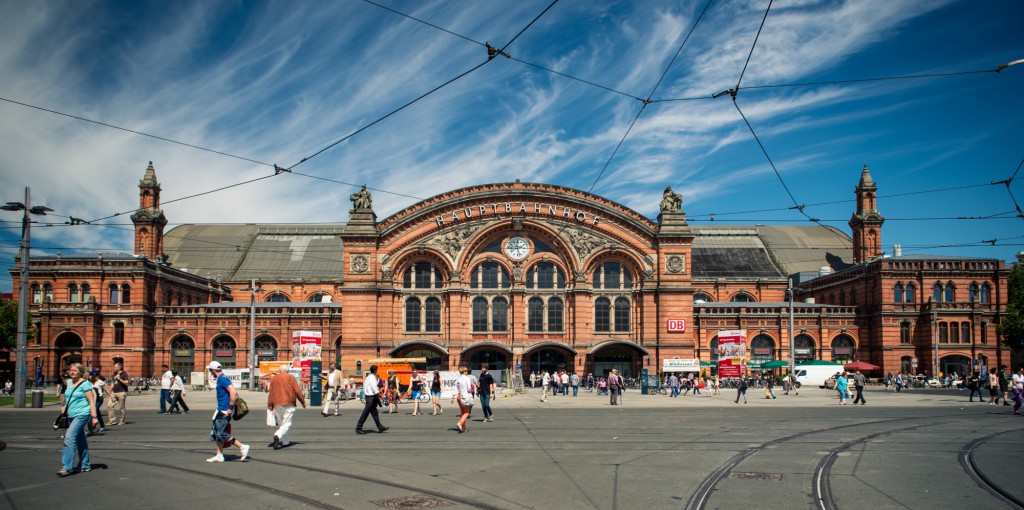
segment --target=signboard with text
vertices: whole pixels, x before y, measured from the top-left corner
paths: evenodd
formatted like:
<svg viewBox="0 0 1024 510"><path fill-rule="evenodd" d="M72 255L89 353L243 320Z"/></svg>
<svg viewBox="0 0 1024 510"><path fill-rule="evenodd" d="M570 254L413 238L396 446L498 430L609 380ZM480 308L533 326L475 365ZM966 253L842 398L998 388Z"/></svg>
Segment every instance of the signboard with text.
<svg viewBox="0 0 1024 510"><path fill-rule="evenodd" d="M683 359L677 358L671 359L663 359L663 372L700 372L700 363L698 358L685 358Z"/></svg>
<svg viewBox="0 0 1024 510"><path fill-rule="evenodd" d="M746 334L746 330L731 330L718 332L718 350L719 358L718 375L721 377L742 377L744 369L744 362L746 355L746 343L745 345Z"/></svg>
<svg viewBox="0 0 1024 510"><path fill-rule="evenodd" d="M676 319L667 319L666 324L668 333L684 333L686 330L686 319L678 318Z"/></svg>
<svg viewBox="0 0 1024 510"><path fill-rule="evenodd" d="M297 366L301 367L302 373L302 380L308 382L310 379L310 363L313 361L321 361L322 337L322 332L316 331L293 331L292 350L293 366ZM298 364L293 361L298 359Z"/></svg>

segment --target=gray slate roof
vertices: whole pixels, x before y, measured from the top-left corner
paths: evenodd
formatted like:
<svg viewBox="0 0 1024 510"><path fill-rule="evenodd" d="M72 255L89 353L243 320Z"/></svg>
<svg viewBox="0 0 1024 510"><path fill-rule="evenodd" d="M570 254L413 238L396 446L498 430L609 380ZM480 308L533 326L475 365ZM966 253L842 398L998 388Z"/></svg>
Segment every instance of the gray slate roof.
<svg viewBox="0 0 1024 510"><path fill-rule="evenodd" d="M849 267L852 261L852 242L847 235L832 227L810 226L716 226L691 226L695 235L692 251L692 270L694 277L721 278L737 277L742 278L767 278L784 277L804 271L816 271L826 265L836 271Z"/></svg>
<svg viewBox="0 0 1024 510"><path fill-rule="evenodd" d="M345 225L240 225L220 224L198 225L186 224L174 228L164 235L164 250L172 267L226 281L243 281L251 279L286 281L303 279L309 281L342 280L343 247L339 236Z"/></svg>

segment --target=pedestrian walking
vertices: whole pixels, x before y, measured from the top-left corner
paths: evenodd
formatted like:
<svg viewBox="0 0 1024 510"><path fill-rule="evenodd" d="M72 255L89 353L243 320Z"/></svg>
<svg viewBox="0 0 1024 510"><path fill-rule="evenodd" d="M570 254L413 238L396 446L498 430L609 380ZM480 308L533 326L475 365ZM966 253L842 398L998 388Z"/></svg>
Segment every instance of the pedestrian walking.
<svg viewBox="0 0 1024 510"><path fill-rule="evenodd" d="M243 443L232 435L231 422L238 395L229 378L223 375L223 368L220 362L213 361L208 364L207 369L215 381L216 401L217 406L211 421L211 441L215 442L216 454L205 461L209 463L221 463L225 462L224 449L236 445L240 451L240 460L245 461L248 457L250 446Z"/></svg>
<svg viewBox="0 0 1024 510"><path fill-rule="evenodd" d="M979 402L983 402L984 400L980 385L980 380L978 372L974 372L968 377L966 385L970 392L969 397L969 402L973 402L974 395L977 393L979 400Z"/></svg>
<svg viewBox="0 0 1024 510"><path fill-rule="evenodd" d="M542 396L540 400L542 402L546 402L549 390L551 386L552 378L550 374L545 370L540 377L542 386Z"/></svg>
<svg viewBox="0 0 1024 510"><path fill-rule="evenodd" d="M108 419L107 421L109 425L121 425L125 424L128 390L129 392L130 380L128 374L124 371L121 363L115 363L112 378L112 386L110 389L110 401L108 405Z"/></svg>
<svg viewBox="0 0 1024 510"><path fill-rule="evenodd" d="M622 380L618 373L617 369L612 369L611 373L608 376L607 384L610 397L610 405L618 405L619 389L622 383Z"/></svg>
<svg viewBox="0 0 1024 510"><path fill-rule="evenodd" d="M570 384L572 388L573 396L576 397L578 393L580 381L580 377L577 373L573 372L569 379Z"/></svg>
<svg viewBox="0 0 1024 510"><path fill-rule="evenodd" d="M321 413L322 417L326 417L330 414L328 412L332 403L334 404L334 416L338 416L344 389L342 387L342 373L338 365L331 365L329 371L326 375L325 381L327 385L327 397L324 403Z"/></svg>
<svg viewBox="0 0 1024 510"><path fill-rule="evenodd" d="M1013 413L1016 415L1021 415L1021 407L1024 402L1024 367L1021 367L1012 377L1011 385L1014 398Z"/></svg>
<svg viewBox="0 0 1024 510"><path fill-rule="evenodd" d="M493 422L493 412L490 405L491 399L494 394L495 384L493 376L489 374L487 365L481 365L481 374L478 383L480 400L485 422Z"/></svg>
<svg viewBox="0 0 1024 510"><path fill-rule="evenodd" d="M59 397L60 405L63 406L66 404L66 397L65 393L67 388L66 383L69 378L68 371L66 367L62 372L62 376L59 381L56 388L57 396Z"/></svg>
<svg viewBox="0 0 1024 510"><path fill-rule="evenodd" d="M296 401L301 402L303 408L307 408L302 390L294 376L289 373L288 366L283 364L278 367L278 373L271 378L269 385L267 407L274 415L278 427L273 436L271 445L273 449L277 450L290 444L288 433L291 427L296 407Z"/></svg>
<svg viewBox="0 0 1024 510"><path fill-rule="evenodd" d="M766 376L765 379L766 399L775 399L777 398L774 392L775 380L773 376Z"/></svg>
<svg viewBox="0 0 1024 510"><path fill-rule="evenodd" d="M845 405L848 403L846 401L848 397L848 381L846 377L846 371L837 374L835 387L837 391L840 405Z"/></svg>
<svg viewBox="0 0 1024 510"><path fill-rule="evenodd" d="M98 424L95 396L91 383L84 378L84 369L80 363L73 363L66 369L70 379L66 381L67 389L65 393L66 404L61 406L61 413L66 414L70 424L64 436L62 455L62 467L56 474L63 477L76 472L87 472L91 470L90 456L85 429L88 424L94 425ZM78 457L78 463L74 464L76 452Z"/></svg>
<svg viewBox="0 0 1024 510"><path fill-rule="evenodd" d="M171 402L171 387L173 380L172 372L167 365L162 365L162 373L160 387L160 399L159 406L161 414L166 414L168 409L167 408L168 403Z"/></svg>
<svg viewBox="0 0 1024 510"><path fill-rule="evenodd" d="M993 406L997 405L1001 396L999 385L998 374L998 369L994 367L989 370L989 376L987 380L990 397L989 404Z"/></svg>
<svg viewBox="0 0 1024 510"><path fill-rule="evenodd" d="M363 426L368 416L372 416L380 434L386 431L390 428L383 425L380 420L377 408L380 395L380 391L379 380L377 374L377 365L371 365L368 373L364 375L363 386L363 390L365 402L364 408L357 422L355 432L358 434L365 434Z"/></svg>
<svg viewBox="0 0 1024 510"><path fill-rule="evenodd" d="M568 391L570 379L568 373L563 371L560 375L560 383L561 391L563 396L568 396Z"/></svg>
<svg viewBox="0 0 1024 510"><path fill-rule="evenodd" d="M737 384L737 394L735 402L737 405L741 397L743 398L745 404L747 404L746 392L748 388L748 383L746 377L741 377Z"/></svg>
<svg viewBox="0 0 1024 510"><path fill-rule="evenodd" d="M866 401L863 395L866 383L866 379L864 375L858 370L854 370L854 385L856 393L856 396L852 403L856 405L859 401L861 405L865 405Z"/></svg>
<svg viewBox="0 0 1024 510"><path fill-rule="evenodd" d="M398 403L400 396L400 390L399 381L396 373L392 370L388 370L388 376L386 382L386 395L389 409L388 414L398 413Z"/></svg>
<svg viewBox="0 0 1024 510"><path fill-rule="evenodd" d="M413 370L410 380L410 396L413 402L414 407L412 415L417 416L421 414L420 407L419 398L423 390L423 380L418 371Z"/></svg>
<svg viewBox="0 0 1024 510"><path fill-rule="evenodd" d="M183 398L186 392L184 383L182 378L177 371L172 371L172 382L170 391L171 403L167 414L179 414L183 412L187 415L190 410Z"/></svg>
<svg viewBox="0 0 1024 510"><path fill-rule="evenodd" d="M436 415L443 414L443 410L440 403L441 395L441 385L442 383L439 371L435 370L431 382L430 390L433 406L433 411L432 415Z"/></svg>
<svg viewBox="0 0 1024 510"><path fill-rule="evenodd" d="M470 375L467 367L463 366L459 368L460 376L456 379L454 401L457 401L460 411L460 418L457 424L457 430L461 433L469 430L466 424L470 416L474 402L473 387L474 389L474 381Z"/></svg>
<svg viewBox="0 0 1024 510"><path fill-rule="evenodd" d="M1008 406L1010 405L1009 400L1010 394L1010 377L1007 371L1007 365L1000 365L1000 369L998 375L999 388L1003 399L1003 405Z"/></svg>
<svg viewBox="0 0 1024 510"><path fill-rule="evenodd" d="M94 434L98 432L104 432L107 430L101 413L101 408L104 401L105 392L104 385L104 380L101 375L99 370L93 369L89 371L89 382L92 386L95 394L95 405L97 422L94 426L91 422L88 428L90 434Z"/></svg>
<svg viewBox="0 0 1024 510"><path fill-rule="evenodd" d="M674 398L679 396L679 380L678 376L673 372L669 377L667 383L671 391L670 396Z"/></svg>

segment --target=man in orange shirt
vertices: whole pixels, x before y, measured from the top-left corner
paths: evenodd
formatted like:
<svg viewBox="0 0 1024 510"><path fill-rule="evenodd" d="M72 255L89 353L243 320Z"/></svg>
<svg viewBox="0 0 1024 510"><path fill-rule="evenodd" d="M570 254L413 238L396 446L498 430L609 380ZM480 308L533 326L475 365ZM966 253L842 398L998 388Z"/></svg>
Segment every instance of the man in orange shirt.
<svg viewBox="0 0 1024 510"><path fill-rule="evenodd" d="M268 410L273 411L276 421L279 426L273 437L272 447L276 450L289 445L288 434L296 408L296 401L301 402L304 409L306 405L302 391L295 378L288 371L288 365L281 365L278 369L278 373L273 376L270 382L268 393Z"/></svg>

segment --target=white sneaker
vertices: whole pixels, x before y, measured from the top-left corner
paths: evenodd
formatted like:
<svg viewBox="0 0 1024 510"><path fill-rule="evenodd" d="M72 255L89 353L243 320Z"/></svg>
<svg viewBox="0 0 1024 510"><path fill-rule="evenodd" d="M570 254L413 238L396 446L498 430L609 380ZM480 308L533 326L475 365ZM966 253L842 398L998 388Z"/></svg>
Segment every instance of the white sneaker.
<svg viewBox="0 0 1024 510"><path fill-rule="evenodd" d="M241 453L241 457L240 460L244 462L247 458L249 452L250 446L251 445L245 445L240 448Z"/></svg>
<svg viewBox="0 0 1024 510"><path fill-rule="evenodd" d="M223 455L219 454L207 459L206 458L206 462L211 463L223 463L225 459Z"/></svg>

